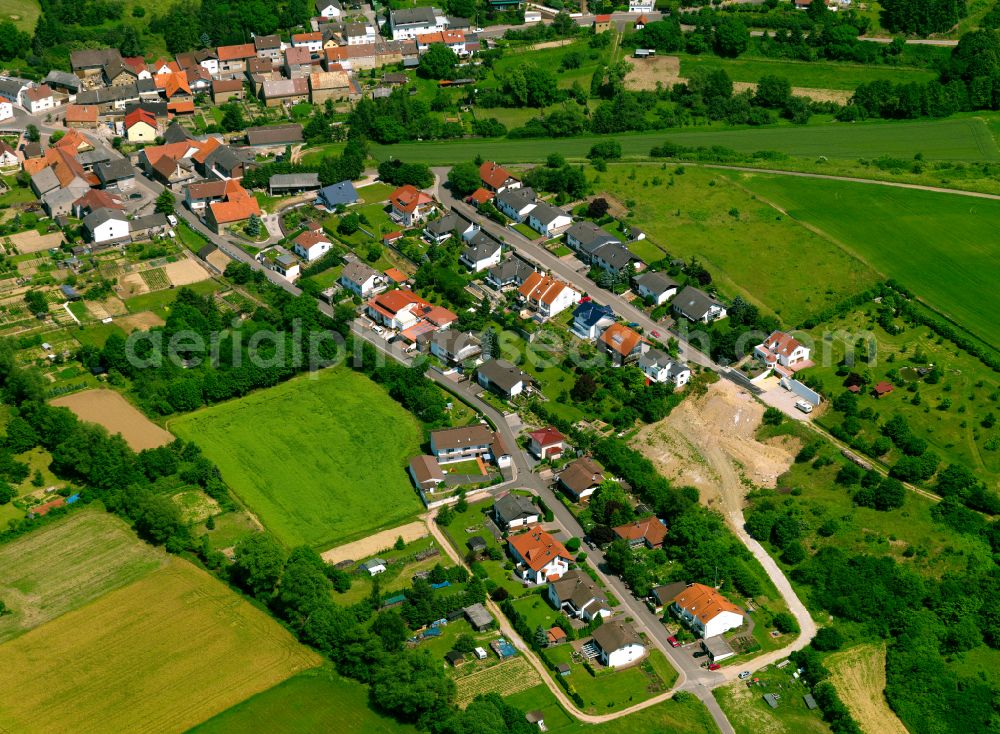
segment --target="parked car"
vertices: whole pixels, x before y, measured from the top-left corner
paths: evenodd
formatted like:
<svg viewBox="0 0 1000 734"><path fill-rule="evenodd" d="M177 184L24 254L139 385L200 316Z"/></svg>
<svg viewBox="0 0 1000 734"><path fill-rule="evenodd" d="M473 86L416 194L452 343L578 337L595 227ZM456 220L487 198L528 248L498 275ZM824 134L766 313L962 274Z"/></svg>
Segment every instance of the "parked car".
<svg viewBox="0 0 1000 734"><path fill-rule="evenodd" d="M667 639L671 646L675 648L680 647L680 644L678 640L673 636L669 636Z"/></svg>
<svg viewBox="0 0 1000 734"><path fill-rule="evenodd" d="M659 332L654 330L655 331L651 331L651 335L655 338L661 338L661 334Z"/></svg>
<svg viewBox="0 0 1000 734"><path fill-rule="evenodd" d="M721 665L717 663L713 663L708 666L708 670L713 671L719 670L721 667Z"/></svg>
<svg viewBox="0 0 1000 734"><path fill-rule="evenodd" d="M377 334L382 335L385 333L385 329L381 326L376 324L372 326L372 330Z"/></svg>
<svg viewBox="0 0 1000 734"><path fill-rule="evenodd" d="M752 673L749 671L744 671L740 673L739 673L738 677L740 680L744 680L750 677Z"/></svg>

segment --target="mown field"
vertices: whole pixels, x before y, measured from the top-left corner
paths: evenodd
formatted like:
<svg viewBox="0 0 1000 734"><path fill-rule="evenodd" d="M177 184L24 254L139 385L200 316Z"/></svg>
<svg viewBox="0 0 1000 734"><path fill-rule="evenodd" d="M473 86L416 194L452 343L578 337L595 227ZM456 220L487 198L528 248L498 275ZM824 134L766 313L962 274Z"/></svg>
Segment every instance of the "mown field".
<svg viewBox="0 0 1000 734"><path fill-rule="evenodd" d="M240 734L244 732L263 730L285 734L311 734L315 732L335 732L339 734L406 734L417 730L413 727L382 716L369 707L366 686L341 677L327 667L303 672L234 706L191 730L190 734Z"/></svg>
<svg viewBox="0 0 1000 734"><path fill-rule="evenodd" d="M595 177L594 192L606 191L624 203L633 202L635 215L633 222L673 257L697 258L710 270L718 286L731 296L740 295L779 315L788 325L797 325L810 315L876 283L876 273L835 246L736 186L730 179L710 170L688 166L682 176L654 165L616 166ZM808 277L803 277L803 259L808 261Z"/></svg>
<svg viewBox="0 0 1000 734"><path fill-rule="evenodd" d="M877 732L881 734L906 734L906 729L893 711L889 708L883 693L886 681L885 664L886 652L884 644L866 644L830 655L826 664L831 673L831 679L844 703L863 731Z"/></svg>
<svg viewBox="0 0 1000 734"><path fill-rule="evenodd" d="M36 0L0 0L0 19L12 21L18 29L32 34L41 11L39 4Z"/></svg>
<svg viewBox="0 0 1000 734"><path fill-rule="evenodd" d="M138 731L181 732L321 661L318 655L297 643L291 635L266 614L245 601L207 573L182 560L172 559L168 565L133 583L3 645L0 688L17 693L0 699L0 731Z"/></svg>
<svg viewBox="0 0 1000 734"><path fill-rule="evenodd" d="M887 155L909 158L921 152L927 160L1000 161L1000 150L986 123L978 117L957 117L944 120L853 124L819 124L800 127L780 126L749 129L701 128L674 129L648 133L537 140L498 139L492 140L471 139L459 141L407 143L394 145L371 145L372 155L380 161L393 157L410 162L422 162L432 165L449 165L474 159L476 154L505 163L540 162L548 153L557 152L569 158L583 158L595 142L613 138L620 143L625 156L648 156L650 148L667 140L688 146L720 145L748 153L765 150L782 152L792 156L850 159Z"/></svg>
<svg viewBox="0 0 1000 734"><path fill-rule="evenodd" d="M424 435L416 419L366 377L339 367L290 382L172 420L169 428L182 438L197 441L207 456L216 462L229 485L278 539L289 546L308 544L324 549L366 535L377 529L395 526L416 514L422 506L405 473L406 459L418 452Z"/></svg>
<svg viewBox="0 0 1000 734"><path fill-rule="evenodd" d="M118 517L96 510L77 511L65 519L0 546L0 596L12 613L0 617L0 642L11 639L98 598L107 592L127 585L164 565L167 555L139 541L131 530Z"/></svg>
<svg viewBox="0 0 1000 734"><path fill-rule="evenodd" d="M853 91L861 84L885 79L896 83L925 83L937 78L938 74L929 69L870 65L833 62L803 62L777 59L749 58L725 59L713 56L693 56L679 55L681 76L688 78L698 70L713 71L722 68L735 82L758 82L765 74L787 78L792 86L821 89L848 90Z"/></svg>
<svg viewBox="0 0 1000 734"><path fill-rule="evenodd" d="M1000 322L994 317L1000 303L1000 291L997 287L997 266L1000 250L995 234L1000 223L1000 201L858 183L756 174L729 174L760 196L781 206L790 216L818 228L880 273L900 282L939 311L994 346L1000 343Z"/></svg>

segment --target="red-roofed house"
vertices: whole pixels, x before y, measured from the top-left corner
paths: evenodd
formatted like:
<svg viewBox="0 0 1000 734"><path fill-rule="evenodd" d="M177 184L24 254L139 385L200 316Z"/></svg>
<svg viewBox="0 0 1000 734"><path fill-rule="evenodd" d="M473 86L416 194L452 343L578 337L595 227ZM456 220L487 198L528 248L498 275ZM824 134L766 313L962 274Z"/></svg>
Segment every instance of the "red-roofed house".
<svg viewBox="0 0 1000 734"><path fill-rule="evenodd" d="M884 381L877 383L874 387L874 393L877 398L880 398L890 393L894 390L893 384Z"/></svg>
<svg viewBox="0 0 1000 734"><path fill-rule="evenodd" d="M20 161L15 150L10 145L4 141L0 141L0 168L9 168L20 165Z"/></svg>
<svg viewBox="0 0 1000 734"><path fill-rule="evenodd" d="M603 14L595 16L593 27L595 34L606 32L612 30L613 23L612 22L612 16L609 14Z"/></svg>
<svg viewBox="0 0 1000 734"><path fill-rule="evenodd" d="M562 544L545 531L536 529L525 533L508 537L509 552L518 566L517 571L527 581L538 584L556 580L568 571L573 558Z"/></svg>
<svg viewBox="0 0 1000 734"><path fill-rule="evenodd" d="M70 128L96 128L98 124L98 107L95 105L82 105L70 104L65 106L65 125Z"/></svg>
<svg viewBox="0 0 1000 734"><path fill-rule="evenodd" d="M46 84L41 84L43 85L30 87L24 94L28 109L34 115L54 108L55 104L52 89Z"/></svg>
<svg viewBox="0 0 1000 734"><path fill-rule="evenodd" d="M649 344L639 333L627 326L619 323L615 323L609 326L598 339L598 343L611 358L613 363L617 366L621 366L639 359L642 354L649 349Z"/></svg>
<svg viewBox="0 0 1000 734"><path fill-rule="evenodd" d="M154 142L158 134L155 113L142 108L136 108L125 116L124 122L127 139L131 142L145 143Z"/></svg>
<svg viewBox="0 0 1000 734"><path fill-rule="evenodd" d="M773 331L763 343L756 346L754 350L755 356L765 362L768 367L773 368L776 364L793 369L800 369L808 365L810 354L810 349L785 332L779 331Z"/></svg>
<svg viewBox="0 0 1000 734"><path fill-rule="evenodd" d="M477 206L478 207L493 200L494 194L490 191L484 188L479 188L468 197L467 201Z"/></svg>
<svg viewBox="0 0 1000 734"><path fill-rule="evenodd" d="M529 439L528 448L534 456L542 460L557 457L562 454L565 447L566 437L553 427L547 427L529 433Z"/></svg>
<svg viewBox="0 0 1000 734"><path fill-rule="evenodd" d="M699 583L694 583L689 585L674 598L671 610L697 634L705 638L713 637L742 626L744 619L742 610L713 588Z"/></svg>
<svg viewBox="0 0 1000 734"><path fill-rule="evenodd" d="M494 193L500 193L506 190L520 188L522 184L520 180L510 174L503 168L494 162L487 161L481 164L479 171L483 188Z"/></svg>
<svg viewBox="0 0 1000 734"><path fill-rule="evenodd" d="M306 231L294 239L292 250L298 255L308 262L312 262L318 259L328 252L332 246L328 237L324 234L311 231Z"/></svg>
<svg viewBox="0 0 1000 734"><path fill-rule="evenodd" d="M256 58L256 49L254 43L226 46L220 46L217 50L220 72L231 73L243 73L246 69L247 60Z"/></svg>
<svg viewBox="0 0 1000 734"><path fill-rule="evenodd" d="M375 321L391 329L399 330L405 338L415 338L422 333L446 328L457 320L457 316L447 309L433 305L408 289L398 288L381 294L370 300L366 307L368 315Z"/></svg>
<svg viewBox="0 0 1000 734"><path fill-rule="evenodd" d="M165 97L170 100L180 96L191 96L192 92L188 80L186 72L182 71L157 74L154 78L157 89L162 91Z"/></svg>
<svg viewBox="0 0 1000 734"><path fill-rule="evenodd" d="M261 211L257 200L245 190L237 180L229 180L224 182L225 186L224 198L220 201L215 201L208 204L205 216L205 224L213 229L216 233L221 234L226 227L249 219L251 215L261 216Z"/></svg>
<svg viewBox="0 0 1000 734"><path fill-rule="evenodd" d="M396 189L389 198L391 208L390 217L408 227L425 220L435 209L435 202L431 196L411 185L407 184Z"/></svg>
<svg viewBox="0 0 1000 734"><path fill-rule="evenodd" d="M397 285L404 283L408 280L408 276L402 271L397 268L390 268L384 271L385 276Z"/></svg>
<svg viewBox="0 0 1000 734"><path fill-rule="evenodd" d="M541 273L533 272L520 287L519 292L522 299L544 319L553 317L571 306L579 300L580 294L562 281Z"/></svg>
<svg viewBox="0 0 1000 734"><path fill-rule="evenodd" d="M649 517L644 519L635 521L613 528L613 531L619 539L627 540L631 546L645 545L649 548L653 549L661 547L667 535L667 527L655 517Z"/></svg>

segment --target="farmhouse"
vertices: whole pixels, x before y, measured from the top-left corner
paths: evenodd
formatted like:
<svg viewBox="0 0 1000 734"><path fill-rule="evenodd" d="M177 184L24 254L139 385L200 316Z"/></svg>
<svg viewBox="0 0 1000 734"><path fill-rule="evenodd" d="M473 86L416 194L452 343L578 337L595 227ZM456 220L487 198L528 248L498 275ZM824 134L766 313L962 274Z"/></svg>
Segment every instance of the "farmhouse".
<svg viewBox="0 0 1000 734"><path fill-rule="evenodd" d="M482 188L489 192L500 193L509 189L521 188L521 181L509 173L495 162L488 161L481 164L479 169L479 173L482 184Z"/></svg>
<svg viewBox="0 0 1000 734"><path fill-rule="evenodd" d="M639 357L638 365L643 372L651 382L671 383L676 387L681 387L689 382L691 375L691 371L685 364L673 360L668 354L656 349L651 349Z"/></svg>
<svg viewBox="0 0 1000 734"><path fill-rule="evenodd" d="M363 298L367 298L373 294L383 291L387 286L381 273L360 260L354 260L345 266L338 281L342 285L348 290Z"/></svg>
<svg viewBox="0 0 1000 734"><path fill-rule="evenodd" d="M517 572L527 581L538 584L557 579L568 571L573 558L561 543L544 530L531 530L525 533L508 537L509 552L517 565Z"/></svg>
<svg viewBox="0 0 1000 734"><path fill-rule="evenodd" d="M417 488L427 492L433 492L445 481L445 477L435 457L421 454L410 459L408 467L409 474Z"/></svg>
<svg viewBox="0 0 1000 734"><path fill-rule="evenodd" d="M478 384L509 399L521 394L527 387L535 383L534 378L505 360L491 359L485 361L477 367L476 374Z"/></svg>
<svg viewBox="0 0 1000 734"><path fill-rule="evenodd" d="M611 529L618 538L628 541L629 545L633 547L644 545L650 549L661 548L667 535L667 527L655 517L649 517L641 520L637 520Z"/></svg>
<svg viewBox="0 0 1000 734"><path fill-rule="evenodd" d="M536 457L542 460L558 457L562 454L566 444L566 437L553 427L548 427L528 433L528 450Z"/></svg>
<svg viewBox="0 0 1000 734"><path fill-rule="evenodd" d="M587 574L579 570L571 570L560 578L549 583L547 594L549 600L556 609L560 609L570 616L579 618L588 623L597 617L608 618L612 613L605 594Z"/></svg>
<svg viewBox="0 0 1000 734"><path fill-rule="evenodd" d="M674 598L671 610L694 632L704 638L713 637L741 626L744 620L742 610L713 588L699 583L694 583L689 585Z"/></svg>
<svg viewBox="0 0 1000 734"><path fill-rule="evenodd" d="M408 227L425 220L435 210L435 203L432 197L411 185L407 184L398 188L391 194L389 199L391 208L390 215L392 219Z"/></svg>
<svg viewBox="0 0 1000 734"><path fill-rule="evenodd" d="M64 120L67 127L72 128L96 128L98 124L98 107L91 105L79 105L71 104L65 106L65 116Z"/></svg>
<svg viewBox="0 0 1000 734"><path fill-rule="evenodd" d="M792 369L799 369L805 366L809 361L810 349L788 334L781 331L773 331L763 343L754 347L754 356L761 360L770 368L779 365Z"/></svg>
<svg viewBox="0 0 1000 734"><path fill-rule="evenodd" d="M482 352L481 341L470 332L462 332L451 329L431 333L429 340L429 350L431 354L441 359L447 364L459 364L476 357Z"/></svg>
<svg viewBox="0 0 1000 734"><path fill-rule="evenodd" d="M55 104L52 90L46 83L39 86L34 86L26 90L23 96L26 103L25 105L33 115L55 108Z"/></svg>
<svg viewBox="0 0 1000 734"><path fill-rule="evenodd" d="M225 80L213 80L211 84L211 90L213 102L218 106L232 100L242 100L245 96L245 87L243 82L239 79L227 79Z"/></svg>
<svg viewBox="0 0 1000 734"><path fill-rule="evenodd" d="M637 332L624 324L614 323L607 328L598 339L598 343L611 358L613 365L622 366L634 362L639 359L641 355L649 349L649 343Z"/></svg>
<svg viewBox="0 0 1000 734"><path fill-rule="evenodd" d="M577 306L573 313L572 333L580 338L592 341L596 339L610 326L615 323L615 314L611 307L600 304L592 300L587 300Z"/></svg>
<svg viewBox="0 0 1000 734"><path fill-rule="evenodd" d="M723 304L714 299L704 292L689 285L678 293L672 305L674 312L694 322L699 322L707 324L726 317L726 310Z"/></svg>
<svg viewBox="0 0 1000 734"><path fill-rule="evenodd" d="M627 665L640 660L646 653L646 649L640 638L631 625L620 621L606 622L596 629L593 634L593 640L599 651L599 659L605 665L612 668Z"/></svg>
<svg viewBox="0 0 1000 734"><path fill-rule="evenodd" d="M498 526L503 530L508 531L512 529L538 523L539 519L539 512L530 498L512 493L508 493L497 499L493 507L493 516Z"/></svg>
<svg viewBox="0 0 1000 734"><path fill-rule="evenodd" d="M315 172L308 172L304 173L278 174L272 175L269 180L269 191L272 196L291 194L307 191L313 191L320 188L319 174Z"/></svg>
<svg viewBox="0 0 1000 734"><path fill-rule="evenodd" d="M535 272L529 276L519 290L522 300L536 312L537 316L543 320L556 316L579 300L580 294L564 282L541 273Z"/></svg>
<svg viewBox="0 0 1000 734"><path fill-rule="evenodd" d="M559 483L568 494L576 501L581 501L589 497L600 485L604 480L603 467L595 460L589 456L585 456L578 459L569 464L558 476Z"/></svg>
<svg viewBox="0 0 1000 734"><path fill-rule="evenodd" d="M677 294L678 284L662 272L646 272L633 277L633 285L637 294L645 300L649 300L654 306L660 306Z"/></svg>

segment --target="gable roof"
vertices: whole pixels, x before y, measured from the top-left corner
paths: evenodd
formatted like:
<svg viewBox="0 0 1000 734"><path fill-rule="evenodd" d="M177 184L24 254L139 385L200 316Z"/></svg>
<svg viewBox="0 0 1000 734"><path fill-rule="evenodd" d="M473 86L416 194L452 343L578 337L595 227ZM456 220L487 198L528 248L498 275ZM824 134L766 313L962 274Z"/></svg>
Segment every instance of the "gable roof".
<svg viewBox="0 0 1000 734"><path fill-rule="evenodd" d="M398 188L390 195L389 199L394 208L402 212L411 213L417 209L420 205L432 203L433 201L432 197L414 186L407 184Z"/></svg>
<svg viewBox="0 0 1000 734"><path fill-rule="evenodd" d="M623 324L615 323L608 327L599 338L599 342L623 356L628 356L642 343L646 341L640 334L631 328Z"/></svg>
<svg viewBox="0 0 1000 734"><path fill-rule="evenodd" d="M604 651L609 654L629 645L643 645L642 640L631 625L618 621L607 621L594 631L592 637L594 642Z"/></svg>
<svg viewBox="0 0 1000 734"><path fill-rule="evenodd" d="M217 53L220 61L227 61L250 58L256 56L256 50L253 43L224 46L218 47Z"/></svg>
<svg viewBox="0 0 1000 734"><path fill-rule="evenodd" d="M322 188L318 191L318 197L322 199L327 205L332 207L342 204L350 204L360 200L353 183L349 180L345 180Z"/></svg>
<svg viewBox="0 0 1000 734"><path fill-rule="evenodd" d="M494 432L486 425L477 423L470 426L435 430L430 433L434 446L439 449L455 449L475 446L490 445L494 439Z"/></svg>
<svg viewBox="0 0 1000 734"><path fill-rule="evenodd" d="M558 579L550 582L550 587L555 593L560 602L570 602L577 610L589 607L588 602L597 601L597 609L607 609L606 595L586 573L575 569L568 572ZM592 608L592 612L597 610Z"/></svg>
<svg viewBox="0 0 1000 734"><path fill-rule="evenodd" d="M789 356L797 349L802 346L800 342L790 335L781 331L773 331L763 343L764 347L773 354L779 354L785 356Z"/></svg>
<svg viewBox="0 0 1000 734"><path fill-rule="evenodd" d="M209 203L209 208L215 221L220 224L244 220L255 214L260 216L261 212L256 198L252 196L235 180L226 181L225 200Z"/></svg>
<svg viewBox="0 0 1000 734"><path fill-rule="evenodd" d="M586 456L578 459L569 464L559 475L560 482L573 493L577 495L590 488L600 484L603 480L603 467L591 457Z"/></svg>
<svg viewBox="0 0 1000 734"><path fill-rule="evenodd" d="M533 384L535 382L533 377L507 361L500 359L490 359L485 361L477 367L477 373L483 375L490 382L509 394L511 389L521 382Z"/></svg>
<svg viewBox="0 0 1000 734"><path fill-rule="evenodd" d="M569 215L564 211L545 202L538 202L528 215L543 225L550 224L560 217L568 217Z"/></svg>
<svg viewBox="0 0 1000 734"><path fill-rule="evenodd" d="M155 129L156 127L156 115L142 107L138 107L125 115L124 121L126 130L139 123L145 123Z"/></svg>
<svg viewBox="0 0 1000 734"><path fill-rule="evenodd" d="M537 198L533 189L529 187L519 187L521 188L508 189L496 195L496 201L507 206L516 211L520 211L526 206L535 204Z"/></svg>
<svg viewBox="0 0 1000 734"><path fill-rule="evenodd" d="M501 243L483 230L479 230L468 242L468 246L463 251L462 256L466 259L473 262L491 257L502 247Z"/></svg>
<svg viewBox="0 0 1000 734"><path fill-rule="evenodd" d="M396 27L403 25L424 24L436 25L436 18L434 9L430 7L422 6L421 7L409 8L390 11L391 26Z"/></svg>
<svg viewBox="0 0 1000 734"><path fill-rule="evenodd" d="M303 128L301 124L294 123L270 126L246 128L246 133L248 144L253 146L283 144L293 144L303 141Z"/></svg>
<svg viewBox="0 0 1000 734"><path fill-rule="evenodd" d="M428 223L424 229L433 235L438 236L450 233L455 230L464 231L473 225L470 219L464 215L454 210L452 210L441 217Z"/></svg>
<svg viewBox="0 0 1000 734"><path fill-rule="evenodd" d="M559 431L553 427L547 427L529 433L528 435L537 443L543 447L553 445L564 442L567 438Z"/></svg>
<svg viewBox="0 0 1000 734"><path fill-rule="evenodd" d="M519 289L521 296L530 301L551 305L568 286L562 281L538 272L533 272L525 281Z"/></svg>
<svg viewBox="0 0 1000 734"><path fill-rule="evenodd" d="M29 101L36 102L48 98L52 96L52 89L46 84L42 84L42 85L29 88L25 94Z"/></svg>
<svg viewBox="0 0 1000 734"><path fill-rule="evenodd" d="M673 301L673 308L692 320L702 320L713 306L722 306L719 302L700 290L689 285L677 294Z"/></svg>
<svg viewBox="0 0 1000 734"><path fill-rule="evenodd" d="M342 270L341 277L353 283L362 284L375 277L379 277L380 273L366 263L360 260L355 260L348 263Z"/></svg>
<svg viewBox="0 0 1000 734"><path fill-rule="evenodd" d="M663 272L646 272L641 274L636 275L633 279L637 286L641 286L657 296L671 289L676 289L678 285L675 281Z"/></svg>
<svg viewBox="0 0 1000 734"><path fill-rule="evenodd" d="M577 321L589 328L599 323L600 321L608 319L613 321L616 316L613 310L610 306L604 305L592 300L578 304L573 313L574 321Z"/></svg>
<svg viewBox="0 0 1000 734"><path fill-rule="evenodd" d="M87 105L69 104L65 106L65 123L96 123L98 118L98 107L93 105Z"/></svg>
<svg viewBox="0 0 1000 734"><path fill-rule="evenodd" d="M619 242L618 239L594 223L585 220L574 223L566 232L566 237L571 237L580 242L580 249L589 254L605 243Z"/></svg>
<svg viewBox="0 0 1000 734"><path fill-rule="evenodd" d="M104 223L112 220L119 221L127 221L126 216L120 211L105 208L101 208L93 211L83 219L83 224L85 228L92 232L99 226Z"/></svg>
<svg viewBox="0 0 1000 734"><path fill-rule="evenodd" d="M678 606L699 619L704 624L713 619L721 613L726 611L743 616L743 611L712 587L698 583L691 583L673 599Z"/></svg>
<svg viewBox="0 0 1000 734"><path fill-rule="evenodd" d="M650 517L632 522L613 528L613 532L621 539L630 540L646 540L652 545L662 544L668 533L666 526L655 517Z"/></svg>
<svg viewBox="0 0 1000 734"><path fill-rule="evenodd" d="M515 178L510 173L496 163L491 161L487 161L480 165L479 171L480 179L489 186L495 189L501 187L507 180Z"/></svg>
<svg viewBox="0 0 1000 734"><path fill-rule="evenodd" d="M422 484L433 481L437 483L443 482L445 477L436 458L428 455L421 455L410 458L409 467L417 484Z"/></svg>
<svg viewBox="0 0 1000 734"><path fill-rule="evenodd" d="M493 507L495 515L505 524L518 520L522 520L539 515L539 511L529 497L508 493L496 500Z"/></svg>
<svg viewBox="0 0 1000 734"><path fill-rule="evenodd" d="M568 562L573 559L561 542L557 540L545 531L536 529L528 532L509 537L508 542L517 552L528 567L537 572L556 559L561 558Z"/></svg>

